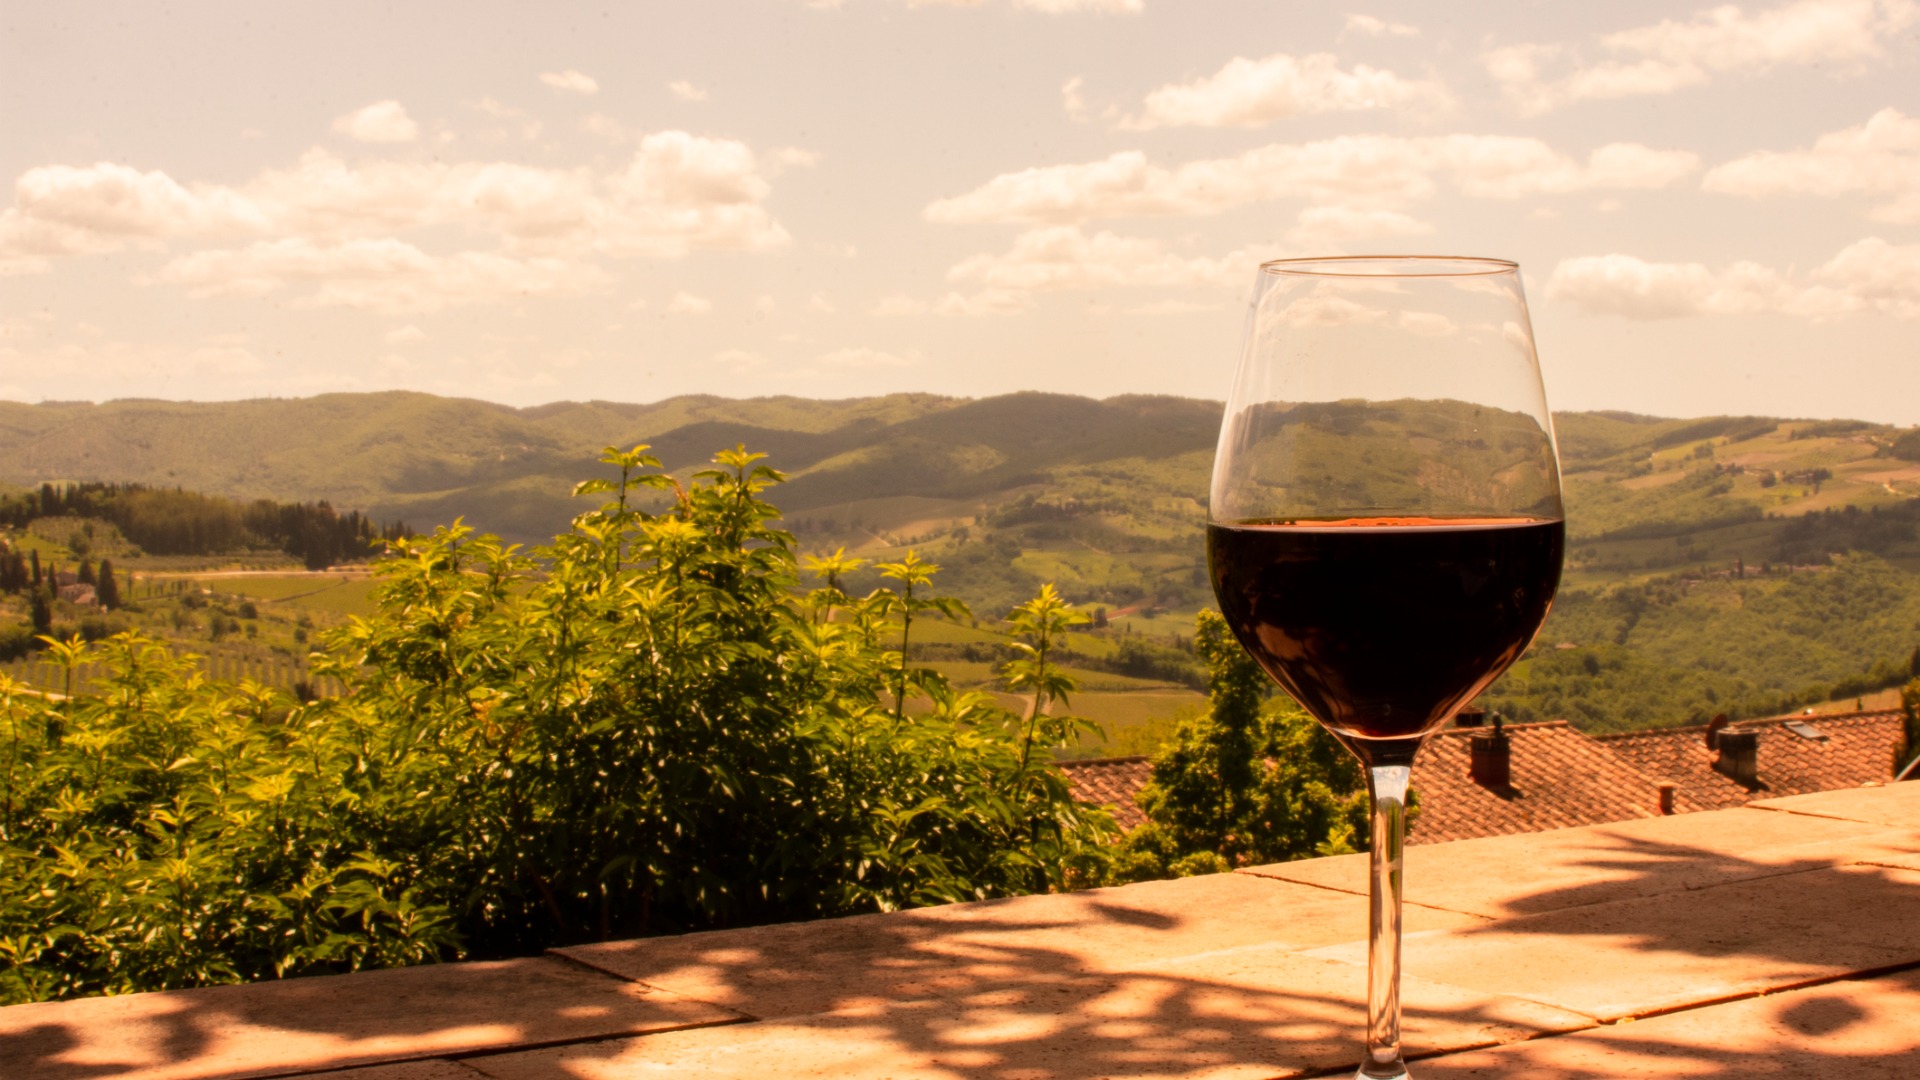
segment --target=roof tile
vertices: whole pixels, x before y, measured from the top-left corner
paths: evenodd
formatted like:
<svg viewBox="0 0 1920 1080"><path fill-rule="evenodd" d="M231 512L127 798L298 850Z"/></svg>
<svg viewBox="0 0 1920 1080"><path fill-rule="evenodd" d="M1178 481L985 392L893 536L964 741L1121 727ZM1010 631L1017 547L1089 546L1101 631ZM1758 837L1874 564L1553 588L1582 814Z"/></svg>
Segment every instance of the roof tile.
<svg viewBox="0 0 1920 1080"><path fill-rule="evenodd" d="M1809 793L1887 782L1892 776L1894 751L1901 734L1901 715L1895 710L1738 722L1726 730L1754 732L1757 736L1758 784L1751 789L1712 768L1718 753L1706 746L1704 726L1603 735L1596 738L1648 776L1672 779L1701 807L1716 809L1738 807L1752 800ZM1789 730L1788 723L1809 727L1827 738L1809 739Z"/></svg>
<svg viewBox="0 0 1920 1080"><path fill-rule="evenodd" d="M1097 759L1070 760L1058 762L1071 783L1073 796L1081 800L1107 806L1113 810L1116 821L1123 830L1130 830L1144 823L1145 817L1135 798L1152 776L1152 761L1144 755Z"/></svg>
<svg viewBox="0 0 1920 1080"><path fill-rule="evenodd" d="M1703 726L1589 736L1561 721L1505 726L1510 745L1511 786L1494 791L1471 778L1471 736L1490 733L1490 728L1453 728L1438 733L1423 749L1412 776L1419 809L1408 843L1429 843L1523 833L1660 816L1660 784L1674 784L1674 813L1743 806L1749 801L1884 783L1891 779L1894 747L1901 736L1901 714L1892 710L1739 722L1728 728L1758 735L1758 784L1751 789L1712 768L1717 753L1706 746ZM1134 799L1153 774L1149 757L1061 761L1077 798L1110 806L1123 830L1135 828L1146 820ZM1787 725L1809 727L1825 738L1807 738Z"/></svg>

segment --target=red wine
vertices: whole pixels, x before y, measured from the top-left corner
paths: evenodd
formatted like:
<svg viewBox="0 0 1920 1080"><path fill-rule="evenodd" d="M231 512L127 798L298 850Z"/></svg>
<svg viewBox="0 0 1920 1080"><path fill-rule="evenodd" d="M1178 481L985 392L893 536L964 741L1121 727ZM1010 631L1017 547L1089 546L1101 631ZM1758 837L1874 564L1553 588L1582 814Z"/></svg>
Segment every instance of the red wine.
<svg viewBox="0 0 1920 1080"><path fill-rule="evenodd" d="M1250 655L1307 710L1337 735L1353 740L1412 740L1405 752L1501 674L1525 650L1545 617L1560 579L1564 522L1533 519L1367 518L1208 526L1208 554L1213 584L1227 622Z"/></svg>

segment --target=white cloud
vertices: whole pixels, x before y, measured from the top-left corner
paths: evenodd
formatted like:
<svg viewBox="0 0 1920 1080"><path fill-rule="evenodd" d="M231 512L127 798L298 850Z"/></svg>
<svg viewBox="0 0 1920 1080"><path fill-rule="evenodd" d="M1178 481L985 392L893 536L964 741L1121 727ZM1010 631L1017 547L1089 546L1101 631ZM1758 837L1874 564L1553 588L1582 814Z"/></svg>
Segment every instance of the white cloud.
<svg viewBox="0 0 1920 1080"><path fill-rule="evenodd" d="M1061 92L1063 110L1069 119L1078 122L1085 122L1089 117L1086 103L1082 93L1083 77L1075 76L1062 85Z"/></svg>
<svg viewBox="0 0 1920 1080"><path fill-rule="evenodd" d="M626 162L611 170L543 168L506 162L346 161L322 149L310 150L291 167L264 171L240 187L183 184L165 173L106 163L87 167L49 166L30 169L16 180L14 205L0 212L0 273L45 272L54 258L244 235L302 241L315 251L355 238L393 238L413 230L450 226L492 238L509 255L677 258L700 249L767 251L788 245L790 237L764 206L772 188L753 150L734 141L665 130L646 136ZM778 152L778 160L794 162L799 152Z"/></svg>
<svg viewBox="0 0 1920 1080"><path fill-rule="evenodd" d="M1380 109L1408 109L1428 113L1446 108L1450 99L1439 83L1404 79L1392 72L1361 65L1342 71L1334 54L1318 53L1300 57L1278 54L1258 60L1234 58L1213 75L1187 83L1163 86L1146 95L1141 114L1121 121L1121 128L1136 130L1183 126L1210 127L1256 127L1296 115Z"/></svg>
<svg viewBox="0 0 1920 1080"><path fill-rule="evenodd" d="M665 309L670 315L704 315L711 311L713 305L712 300L682 291L676 293L667 304Z"/></svg>
<svg viewBox="0 0 1920 1080"><path fill-rule="evenodd" d="M668 88L673 97L679 100L690 102L699 102L706 101L709 96L707 91L685 80L676 80L668 84Z"/></svg>
<svg viewBox="0 0 1920 1080"><path fill-rule="evenodd" d="M716 353L710 358L709 362L736 374L751 374L760 372L770 367L769 362L761 355L747 350L729 349Z"/></svg>
<svg viewBox="0 0 1920 1080"><path fill-rule="evenodd" d="M391 344L404 344L425 339L427 335L416 326L410 324L391 331L384 336L384 340Z"/></svg>
<svg viewBox="0 0 1920 1080"><path fill-rule="evenodd" d="M969 193L932 203L923 211L927 220L944 223L989 222L1053 223L1128 216L1190 216L1212 214L1252 202L1301 197L1323 204L1386 209L1433 196L1439 177L1450 178L1461 193L1475 197L1507 199L1609 188L1655 188L1670 184L1699 168L1698 157L1688 152L1655 150L1635 144L1612 144L1594 151L1584 165L1536 139L1507 136L1450 135L1433 137L1347 136L1305 144L1271 144L1234 157L1194 161L1170 170L1150 163L1141 151L1123 151L1098 162L1037 168L999 175Z"/></svg>
<svg viewBox="0 0 1920 1080"><path fill-rule="evenodd" d="M1055 226L1031 230L1016 237L1009 252L971 256L949 269L949 280L1014 294L1032 291L1124 286L1174 287L1243 284L1262 257L1247 248L1220 258L1188 257L1166 250L1160 242L1147 238L1119 236L1105 231L1089 236L1075 226Z"/></svg>
<svg viewBox="0 0 1920 1080"><path fill-rule="evenodd" d="M335 119L332 130L363 142L386 143L410 142L418 138L419 128L397 101L386 99Z"/></svg>
<svg viewBox="0 0 1920 1080"><path fill-rule="evenodd" d="M299 282L316 285L314 292L294 302L296 307L354 307L386 313L431 312L452 306L505 301L521 297L591 291L605 286L607 275L591 265L548 258L518 259L491 252L462 252L446 256L435 256L397 239L357 239L326 245L301 237L253 244L244 248L199 251L173 259L160 269L158 281L183 286L195 297L229 294L262 295Z"/></svg>
<svg viewBox="0 0 1920 1080"><path fill-rule="evenodd" d="M1624 254L1579 257L1557 264L1545 288L1548 299L1569 302L1592 312L1643 320L1714 315L1746 315L1774 313L1819 320L1861 313L1879 313L1902 319L1920 318L1920 245L1894 245L1875 237L1856 242L1807 275L1797 275L1743 260L1717 270L1698 263L1652 263Z"/></svg>
<svg viewBox="0 0 1920 1080"><path fill-rule="evenodd" d="M821 153L796 147L780 147L769 151L765 156L765 171L769 177L776 177L792 169L811 168L817 165L821 159Z"/></svg>
<svg viewBox="0 0 1920 1080"><path fill-rule="evenodd" d="M1401 328L1413 334L1432 337L1447 336L1458 332L1459 328L1457 323L1446 315L1434 312L1401 311L1396 320Z"/></svg>
<svg viewBox="0 0 1920 1080"><path fill-rule="evenodd" d="M1420 32L1418 28L1405 23L1391 22L1373 16L1362 14L1349 14L1343 32L1368 36L1397 36L1402 37L1417 36Z"/></svg>
<svg viewBox="0 0 1920 1080"><path fill-rule="evenodd" d="M1872 218L1898 224L1920 224L1920 122L1890 108L1881 110L1863 124L1821 136L1811 149L1789 152L1759 151L1711 169L1702 180L1705 191L1757 198L1782 195L1833 197L1857 194L1891 197L1871 212Z"/></svg>
<svg viewBox="0 0 1920 1080"><path fill-rule="evenodd" d="M16 180L14 205L0 212L0 272L36 272L48 269L47 257L111 252L130 247L159 247L166 238L198 234L226 234L258 231L268 226L268 215L255 203L232 189L210 186L186 187L166 174L105 162L86 167L46 166L29 169Z"/></svg>
<svg viewBox="0 0 1920 1080"><path fill-rule="evenodd" d="M473 103L472 107L494 119L517 126L517 132L523 139L530 140L538 138L543 128L542 123L526 110L506 105L490 97L484 97ZM504 127L482 134L483 139L505 137L510 133Z"/></svg>
<svg viewBox="0 0 1920 1080"><path fill-rule="evenodd" d="M1482 61L1521 113L1538 114L1572 102L1666 93L1707 82L1716 75L1751 75L1784 66L1859 65L1884 55L1883 43L1920 21L1920 9L1910 0L1799 0L1751 15L1731 3L1699 12L1687 21L1668 20L1607 35L1599 43L1612 58L1588 65L1574 58L1570 71L1555 79L1545 71L1570 52L1557 45L1527 44L1490 48Z"/></svg>
<svg viewBox="0 0 1920 1080"><path fill-rule="evenodd" d="M538 79L545 85L564 92L590 96L597 94L599 87L596 79L576 70L569 69L564 71L542 73Z"/></svg>
<svg viewBox="0 0 1920 1080"><path fill-rule="evenodd" d="M823 292L815 292L808 298L808 308L813 311L828 314L832 313L837 309L829 295Z"/></svg>
<svg viewBox="0 0 1920 1080"><path fill-rule="evenodd" d="M1404 236L1427 235L1434 231L1432 226L1398 211L1374 209L1370 210L1334 205L1308 207L1299 213L1295 226L1287 234L1288 243L1294 248L1333 251L1348 241Z"/></svg>
<svg viewBox="0 0 1920 1080"><path fill-rule="evenodd" d="M635 134L619 120L604 113L593 113L582 119L579 123L580 130L595 138L610 143L620 143L630 141Z"/></svg>
<svg viewBox="0 0 1920 1080"><path fill-rule="evenodd" d="M1813 272L1814 277L1844 291L1873 310L1902 319L1920 319L1920 244L1895 245L1875 237L1862 240L1852 244Z"/></svg>

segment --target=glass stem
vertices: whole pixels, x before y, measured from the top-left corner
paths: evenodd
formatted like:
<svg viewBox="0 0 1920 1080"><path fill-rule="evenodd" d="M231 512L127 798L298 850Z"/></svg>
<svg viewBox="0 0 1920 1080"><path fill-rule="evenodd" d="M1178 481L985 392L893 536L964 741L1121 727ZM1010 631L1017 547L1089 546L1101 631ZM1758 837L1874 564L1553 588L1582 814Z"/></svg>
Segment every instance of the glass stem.
<svg viewBox="0 0 1920 1080"><path fill-rule="evenodd" d="M1402 927L1402 883L1406 796L1410 778L1409 764L1380 764L1368 769L1372 799L1369 962L1368 969L1368 1053L1356 1076L1370 1080L1407 1077L1407 1072L1401 1053L1400 971Z"/></svg>

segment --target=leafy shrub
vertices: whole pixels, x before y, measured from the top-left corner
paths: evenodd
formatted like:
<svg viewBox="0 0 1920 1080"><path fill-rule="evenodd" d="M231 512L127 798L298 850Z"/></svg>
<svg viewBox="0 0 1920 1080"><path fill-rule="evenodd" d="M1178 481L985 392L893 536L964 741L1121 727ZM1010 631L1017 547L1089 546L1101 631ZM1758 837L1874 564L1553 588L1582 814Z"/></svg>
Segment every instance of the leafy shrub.
<svg viewBox="0 0 1920 1080"><path fill-rule="evenodd" d="M830 584L802 595L793 544L760 494L781 477L740 450L682 487L639 449L606 455L621 479L580 486L609 500L549 546L527 554L458 525L398 542L380 570L376 613L329 637L314 670L347 686L339 697L291 698L252 684L220 685L154 642L123 634L97 646L70 640L49 649L65 667L104 666L91 695L46 699L0 677L0 1000L9 1002L206 984L471 956L513 955L571 941L850 913L1070 887L1099 879L1110 816L1074 801L1046 749L1072 739L1085 722L1049 713L1073 688L1051 659L1055 640L1077 616L1048 588L1013 616L1023 653L1008 666L1008 685L1034 700L1024 718L907 663L903 649L917 613L958 607L926 593L935 568L912 557L879 570L901 586L853 599L831 583L848 558L820 560ZM633 509L648 490L668 494L659 514Z"/></svg>
<svg viewBox="0 0 1920 1080"><path fill-rule="evenodd" d="M1364 848L1369 836L1369 805L1365 781L1357 762L1291 699L1272 693L1272 684L1234 639L1223 618L1209 610L1199 615L1195 647L1209 671L1209 708L1179 724L1174 738L1154 758L1152 779L1139 797L1148 822L1126 835L1111 865L1110 877L1115 883L1224 871L1233 867L1291 860Z"/></svg>

